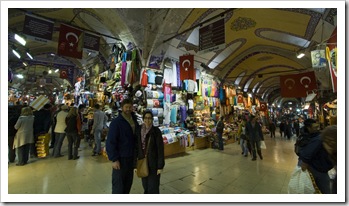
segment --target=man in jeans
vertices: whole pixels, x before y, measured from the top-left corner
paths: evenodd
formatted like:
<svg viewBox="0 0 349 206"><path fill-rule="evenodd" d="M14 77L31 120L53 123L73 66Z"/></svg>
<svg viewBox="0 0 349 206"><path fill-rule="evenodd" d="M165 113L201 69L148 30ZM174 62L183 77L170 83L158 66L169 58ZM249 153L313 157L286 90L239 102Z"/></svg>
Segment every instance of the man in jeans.
<svg viewBox="0 0 349 206"><path fill-rule="evenodd" d="M95 105L95 110L93 120L93 124L92 128L91 133L92 134L94 135L95 145L94 147L92 156L102 155L101 154L101 137L103 129L104 129L108 119L106 115L103 111L100 110L100 105L98 104Z"/></svg>

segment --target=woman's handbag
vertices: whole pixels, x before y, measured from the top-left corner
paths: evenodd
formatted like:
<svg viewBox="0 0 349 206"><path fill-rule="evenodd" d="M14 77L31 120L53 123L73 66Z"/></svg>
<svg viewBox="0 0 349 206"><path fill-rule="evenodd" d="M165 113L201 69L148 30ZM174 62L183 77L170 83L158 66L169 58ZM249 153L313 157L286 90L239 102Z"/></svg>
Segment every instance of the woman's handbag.
<svg viewBox="0 0 349 206"><path fill-rule="evenodd" d="M308 170L302 171L301 167L297 166L296 167L291 175L291 177L288 186L288 194L313 194L315 193L315 189L314 187L309 173Z"/></svg>
<svg viewBox="0 0 349 206"><path fill-rule="evenodd" d="M150 135L149 137L148 144L146 148L147 148L145 155L145 157L141 159L137 159L137 176L140 178L147 177L149 174L149 170L148 165L147 156L150 140Z"/></svg>

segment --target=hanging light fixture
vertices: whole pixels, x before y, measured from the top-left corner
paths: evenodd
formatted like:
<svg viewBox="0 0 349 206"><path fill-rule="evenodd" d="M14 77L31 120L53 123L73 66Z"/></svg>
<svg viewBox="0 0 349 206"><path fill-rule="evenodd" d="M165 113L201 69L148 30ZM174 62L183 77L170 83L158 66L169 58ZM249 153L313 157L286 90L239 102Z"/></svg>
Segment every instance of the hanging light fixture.
<svg viewBox="0 0 349 206"><path fill-rule="evenodd" d="M21 57L21 56L18 52L16 47L13 45L12 44L12 49L13 55L14 53L16 57L20 59Z"/></svg>
<svg viewBox="0 0 349 206"><path fill-rule="evenodd" d="M306 55L302 52L297 52L297 58L299 59L305 56Z"/></svg>
<svg viewBox="0 0 349 206"><path fill-rule="evenodd" d="M33 59L33 58L29 51L29 49L26 50L26 54L32 61Z"/></svg>
<svg viewBox="0 0 349 206"><path fill-rule="evenodd" d="M22 37L17 34L14 35L15 40L17 40L21 45L25 46L26 44L26 40Z"/></svg>

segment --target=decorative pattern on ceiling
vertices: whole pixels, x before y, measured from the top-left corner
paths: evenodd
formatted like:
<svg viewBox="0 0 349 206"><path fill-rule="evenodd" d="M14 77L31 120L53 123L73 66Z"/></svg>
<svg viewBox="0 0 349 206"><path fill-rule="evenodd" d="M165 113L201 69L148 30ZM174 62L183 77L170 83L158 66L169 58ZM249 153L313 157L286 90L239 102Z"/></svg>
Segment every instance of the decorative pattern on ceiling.
<svg viewBox="0 0 349 206"><path fill-rule="evenodd" d="M235 31L246 30L252 28L254 28L256 25L256 21L252 20L254 19L243 17L239 17L231 23L230 29Z"/></svg>

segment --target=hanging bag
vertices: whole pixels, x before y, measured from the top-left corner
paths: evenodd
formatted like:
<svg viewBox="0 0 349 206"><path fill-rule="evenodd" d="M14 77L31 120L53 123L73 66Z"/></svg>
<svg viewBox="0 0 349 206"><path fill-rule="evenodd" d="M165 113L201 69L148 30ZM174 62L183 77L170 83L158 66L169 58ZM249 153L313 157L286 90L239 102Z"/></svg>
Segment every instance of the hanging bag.
<svg viewBox="0 0 349 206"><path fill-rule="evenodd" d="M266 145L264 140L261 140L260 143L260 148L263 149L267 149Z"/></svg>
<svg viewBox="0 0 349 206"><path fill-rule="evenodd" d="M288 194L313 194L315 193L315 189L314 187L309 173L308 170L302 171L301 167L297 166L296 167L291 176L291 178L288 185Z"/></svg>
<svg viewBox="0 0 349 206"><path fill-rule="evenodd" d="M147 177L149 174L149 170L148 165L147 156L150 140L150 135L149 138L148 143L146 148L147 148L145 155L145 157L141 159L137 159L137 176L140 178Z"/></svg>

